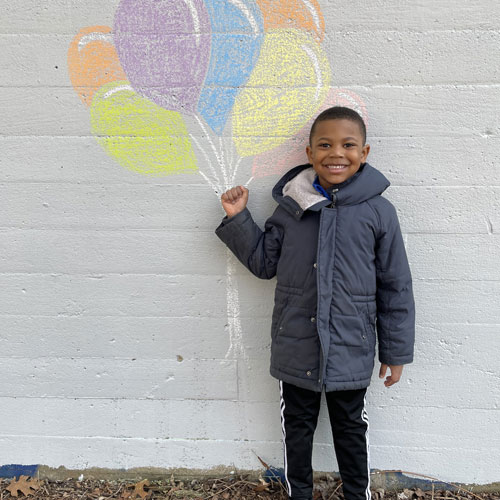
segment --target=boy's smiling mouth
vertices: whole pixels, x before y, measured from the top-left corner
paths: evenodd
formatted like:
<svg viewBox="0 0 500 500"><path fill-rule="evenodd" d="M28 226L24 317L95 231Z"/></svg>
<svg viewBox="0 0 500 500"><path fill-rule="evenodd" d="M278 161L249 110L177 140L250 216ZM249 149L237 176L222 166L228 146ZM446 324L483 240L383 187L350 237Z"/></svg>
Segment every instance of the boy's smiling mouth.
<svg viewBox="0 0 500 500"><path fill-rule="evenodd" d="M343 170L344 168L348 168L348 165L342 164L330 164L326 165L322 165L329 170Z"/></svg>

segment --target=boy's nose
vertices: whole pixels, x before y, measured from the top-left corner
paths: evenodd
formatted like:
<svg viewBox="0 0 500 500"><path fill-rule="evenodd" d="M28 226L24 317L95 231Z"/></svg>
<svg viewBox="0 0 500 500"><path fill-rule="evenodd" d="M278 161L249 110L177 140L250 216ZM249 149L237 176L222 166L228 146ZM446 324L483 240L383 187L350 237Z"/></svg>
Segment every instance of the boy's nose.
<svg viewBox="0 0 500 500"><path fill-rule="evenodd" d="M337 148L334 147L330 148L330 156L338 157L343 155L344 152L342 148Z"/></svg>

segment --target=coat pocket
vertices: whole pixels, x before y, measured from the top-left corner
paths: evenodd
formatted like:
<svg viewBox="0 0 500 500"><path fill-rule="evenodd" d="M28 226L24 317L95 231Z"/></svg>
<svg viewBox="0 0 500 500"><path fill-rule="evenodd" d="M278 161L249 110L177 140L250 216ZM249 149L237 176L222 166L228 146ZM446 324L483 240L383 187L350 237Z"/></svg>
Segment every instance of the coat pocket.
<svg viewBox="0 0 500 500"><path fill-rule="evenodd" d="M368 344L370 349L375 349L376 342L375 319L369 314L368 314L364 316L364 320L365 328L367 336Z"/></svg>
<svg viewBox="0 0 500 500"><path fill-rule="evenodd" d="M288 299L287 298L287 294L281 290L276 287L275 293L274 306L272 315L271 330L271 337L275 338L277 334L278 327L282 319L283 314L286 308Z"/></svg>
<svg viewBox="0 0 500 500"><path fill-rule="evenodd" d="M287 305L277 325L278 331L272 345L272 365L278 369L290 374L304 378L316 377L319 369L320 350L320 346L315 317L311 315L309 310L304 308Z"/></svg>
<svg viewBox="0 0 500 500"><path fill-rule="evenodd" d="M368 350L371 344L367 321L363 315L357 316L332 315L330 321L331 342L335 345L361 348L365 350Z"/></svg>
<svg viewBox="0 0 500 500"><path fill-rule="evenodd" d="M303 289L280 284L278 283L275 290L274 303L274 307L272 315L271 337L275 338L278 333L278 329L282 322L284 314L289 306L289 304L293 304L297 300L299 300L303 293Z"/></svg>

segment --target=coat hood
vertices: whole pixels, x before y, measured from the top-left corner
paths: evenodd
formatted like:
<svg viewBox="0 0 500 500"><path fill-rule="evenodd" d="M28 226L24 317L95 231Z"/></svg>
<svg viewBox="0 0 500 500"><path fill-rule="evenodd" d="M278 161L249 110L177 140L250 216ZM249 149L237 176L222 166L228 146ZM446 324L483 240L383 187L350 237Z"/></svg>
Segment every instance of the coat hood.
<svg viewBox="0 0 500 500"><path fill-rule="evenodd" d="M317 211L331 202L318 192L313 185L316 174L311 164L304 164L296 167L287 172L276 184L272 192L273 198L296 218L300 218L305 210L313 210ZM367 163L363 163L358 172L344 182L334 186L331 190L335 191L336 206L345 206L359 204L375 196L379 195L389 187L390 183L384 175Z"/></svg>

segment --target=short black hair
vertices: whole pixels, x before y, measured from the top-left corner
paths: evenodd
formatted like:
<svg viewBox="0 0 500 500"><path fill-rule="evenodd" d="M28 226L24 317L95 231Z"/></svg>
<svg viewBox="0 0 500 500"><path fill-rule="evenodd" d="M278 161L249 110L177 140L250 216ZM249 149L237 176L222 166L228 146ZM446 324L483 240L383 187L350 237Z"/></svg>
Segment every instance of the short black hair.
<svg viewBox="0 0 500 500"><path fill-rule="evenodd" d="M334 106L323 111L317 116L312 125L309 136L309 145L311 145L313 134L318 123L326 120L343 119L351 120L359 125L364 145L366 141L366 126L361 116L354 110L348 107Z"/></svg>

